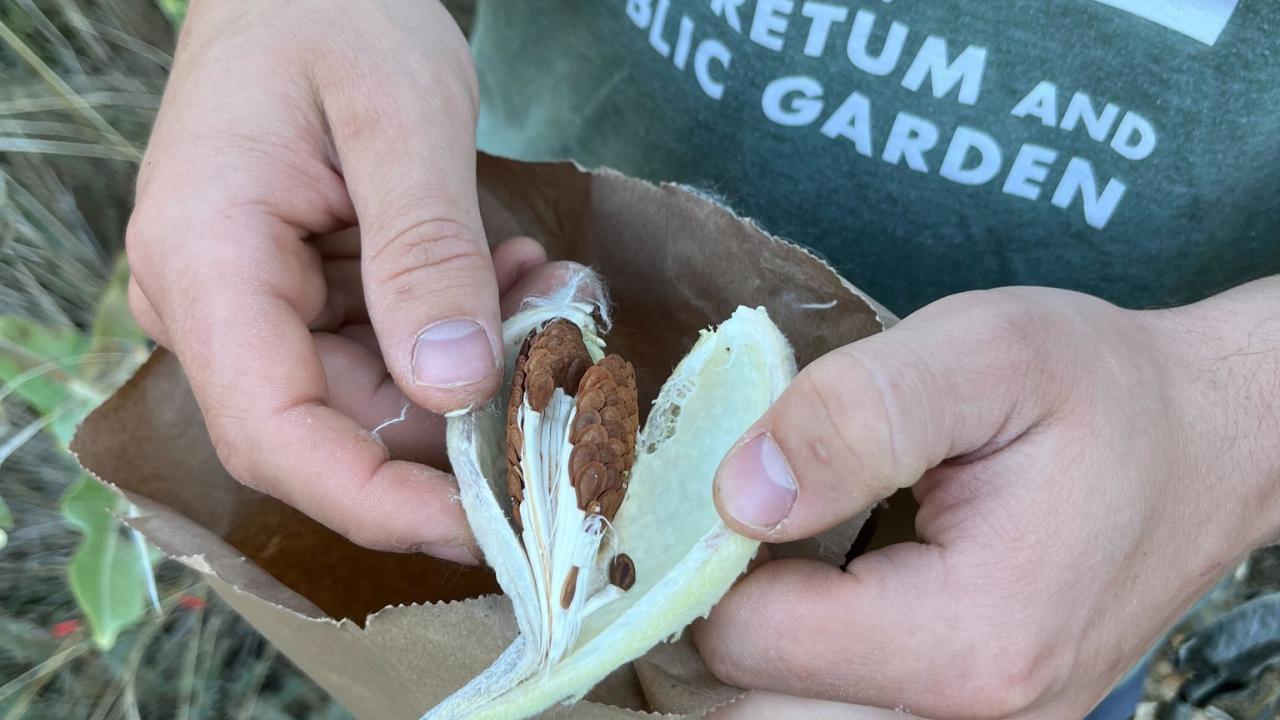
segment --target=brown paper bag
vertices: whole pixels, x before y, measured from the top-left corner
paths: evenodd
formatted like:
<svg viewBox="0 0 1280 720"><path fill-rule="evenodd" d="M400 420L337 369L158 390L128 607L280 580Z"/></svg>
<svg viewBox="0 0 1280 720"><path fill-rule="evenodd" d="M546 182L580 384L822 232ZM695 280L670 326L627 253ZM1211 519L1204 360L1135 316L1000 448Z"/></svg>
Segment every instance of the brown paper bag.
<svg viewBox="0 0 1280 720"><path fill-rule="evenodd" d="M204 574L213 588L264 635L359 718L414 719L486 667L513 640L516 622L488 570L463 568L427 557L374 552L356 546L291 508L236 483L219 464L179 364L170 353L158 350L131 380L85 421L72 446L85 467L138 505L139 516L129 521L165 553ZM636 365L644 408L701 329L724 320L737 305L764 306L794 346L801 367L827 351L882 329L892 318L808 252L770 236L714 203L676 186L656 186L607 171L586 172L570 164L530 164L482 156L478 169L485 229L491 239L526 233L545 243L552 259L572 259L592 266L606 278L617 311L609 345ZM551 710L548 717L625 718L652 712L695 718L739 693L709 675L687 638L660 647L612 675L576 706ZM860 523L860 518L819 538L774 549L774 556L808 556L841 563Z"/></svg>

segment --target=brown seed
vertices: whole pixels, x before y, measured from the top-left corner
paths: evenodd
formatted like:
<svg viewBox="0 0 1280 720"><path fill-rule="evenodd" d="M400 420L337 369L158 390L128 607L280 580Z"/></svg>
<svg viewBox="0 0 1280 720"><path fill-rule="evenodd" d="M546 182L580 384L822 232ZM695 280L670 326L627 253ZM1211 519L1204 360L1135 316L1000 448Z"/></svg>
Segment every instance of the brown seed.
<svg viewBox="0 0 1280 720"><path fill-rule="evenodd" d="M565 377L564 377L566 392L571 395L576 395L584 375L591 365L589 356L575 356L570 362L565 372Z"/></svg>
<svg viewBox="0 0 1280 720"><path fill-rule="evenodd" d="M624 422L614 421L605 421L600 424L605 429L606 435L610 440L615 439L620 439L627 436L626 428Z"/></svg>
<svg viewBox="0 0 1280 720"><path fill-rule="evenodd" d="M623 409L620 405L607 405L600 410L599 415L601 421L607 425L612 423L622 425L626 420L626 415Z"/></svg>
<svg viewBox="0 0 1280 720"><path fill-rule="evenodd" d="M600 388L602 384L611 382L611 378L607 373L595 372L591 372L589 367L580 382L579 389L580 393L590 390ZM598 364L592 367L600 366Z"/></svg>
<svg viewBox="0 0 1280 720"><path fill-rule="evenodd" d="M590 410L597 411L603 407L605 402L605 398L604 394L594 389L583 389L578 396L577 404L579 412L586 410Z"/></svg>
<svg viewBox="0 0 1280 720"><path fill-rule="evenodd" d="M600 414L592 410L585 410L576 414L570 436L570 443L578 444L582 432L593 425L599 425L601 421Z"/></svg>
<svg viewBox="0 0 1280 720"><path fill-rule="evenodd" d="M523 500L523 479L520 474L519 470L515 467L509 467L506 476L508 492L511 496L517 500Z"/></svg>
<svg viewBox="0 0 1280 720"><path fill-rule="evenodd" d="M577 413L571 435L571 441L580 460L571 464L579 507L590 514L597 514L612 519L622 501L631 464L634 459L635 430L638 426L636 388L632 366L617 355L609 355L587 370L583 377L575 403ZM593 467L591 475L579 474L589 466ZM592 448L590 456L592 463L588 463L585 448ZM594 463L604 468L601 473Z"/></svg>
<svg viewBox="0 0 1280 720"><path fill-rule="evenodd" d="M535 411L542 412L546 408L550 401L555 389L554 381L551 375L546 373L537 373L528 378L525 395L529 405Z"/></svg>
<svg viewBox="0 0 1280 720"><path fill-rule="evenodd" d="M618 465L622 462L623 456L611 445L607 443L593 446L596 450L596 456L599 462L610 467Z"/></svg>
<svg viewBox="0 0 1280 720"><path fill-rule="evenodd" d="M577 492L578 506L584 507L588 501L596 499L603 489L607 487L606 481L611 471L598 461L586 465L581 472L573 476L573 483Z"/></svg>
<svg viewBox="0 0 1280 720"><path fill-rule="evenodd" d="M540 372L549 372L553 377L556 386L564 389L569 394L576 394L581 375L592 364L579 328L568 320L561 319L550 322L539 331L531 349L530 358Z"/></svg>
<svg viewBox="0 0 1280 720"><path fill-rule="evenodd" d="M605 462L599 457L598 446L588 445L576 445L571 452L569 464L570 476L575 478L581 473L583 468L590 463L597 462Z"/></svg>
<svg viewBox="0 0 1280 720"><path fill-rule="evenodd" d="M602 425L596 424L584 427L578 435L578 443L585 444L603 444L607 442L609 437L608 431Z"/></svg>
<svg viewBox="0 0 1280 720"><path fill-rule="evenodd" d="M508 490L512 499L513 511L513 520L516 527L520 529L519 504L523 497L523 480L519 466L520 459L523 448L523 435L517 422L520 407L523 401L525 376L525 367L532 342L536 333L531 332L526 338L517 357L516 365L513 371L513 381L507 414L507 430L506 434L508 470L507 475Z"/></svg>
<svg viewBox="0 0 1280 720"><path fill-rule="evenodd" d="M604 518L611 521L614 519L623 499L623 489L619 487L607 489L599 495L599 501L601 508L599 512Z"/></svg>
<svg viewBox="0 0 1280 720"><path fill-rule="evenodd" d="M624 553L620 553L612 559L609 571L609 579L611 583L624 591L628 590L634 585L636 578L636 572L634 563L630 557Z"/></svg>
<svg viewBox="0 0 1280 720"><path fill-rule="evenodd" d="M572 566L567 576L561 593L560 602L562 609L568 609L572 603L576 592L576 583L579 571L578 566Z"/></svg>

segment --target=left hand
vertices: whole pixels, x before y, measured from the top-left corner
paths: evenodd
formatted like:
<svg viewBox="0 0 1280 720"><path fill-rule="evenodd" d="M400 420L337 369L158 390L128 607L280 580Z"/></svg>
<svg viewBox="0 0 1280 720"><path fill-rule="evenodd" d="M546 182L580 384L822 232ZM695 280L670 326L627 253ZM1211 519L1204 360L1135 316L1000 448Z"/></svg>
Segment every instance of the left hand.
<svg viewBox="0 0 1280 720"><path fill-rule="evenodd" d="M1276 389L1280 384L1280 319L1276 314L1277 282L1261 281L1185 309L1129 312L1086 295L1049 289L1017 288L960 294L925 308L884 333L836 350L805 369L771 410L754 425L720 468L715 485L719 513L738 532L772 543L813 536L909 485L921 505L916 524L919 542L899 544L856 558L845 571L810 560L769 562L747 576L695 631L700 651L718 677L756 692L777 717L778 693L910 711L929 718L1082 718L1202 594L1247 551L1275 540L1280 507ZM726 710L725 717L753 717L750 702ZM823 717L875 717L863 708Z"/></svg>

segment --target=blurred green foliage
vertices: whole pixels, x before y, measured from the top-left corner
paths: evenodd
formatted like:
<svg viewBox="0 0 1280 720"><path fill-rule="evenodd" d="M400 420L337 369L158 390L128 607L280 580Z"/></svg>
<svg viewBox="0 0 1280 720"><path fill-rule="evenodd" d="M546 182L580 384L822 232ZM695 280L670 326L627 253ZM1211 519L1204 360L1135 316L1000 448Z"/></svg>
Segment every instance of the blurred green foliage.
<svg viewBox="0 0 1280 720"><path fill-rule="evenodd" d="M86 478L65 449L77 420L127 375L144 350L143 339L128 313L125 292L127 268L119 262L137 167L172 60L175 31L186 3L161 0L0 0L0 387L0 493L0 530L8 543L0 553L0 718L91 718L95 720L346 718L346 713L215 596L206 593L199 576L174 561L155 564L159 612L145 612L146 580L138 552L115 518L130 511L111 491Z"/></svg>
<svg viewBox="0 0 1280 720"><path fill-rule="evenodd" d="M115 514L124 504L116 494L89 476L83 475L62 499L62 512L67 521L80 530L83 536L68 568L69 579L75 596L89 623L91 634L98 647L108 649L114 645L121 631L131 626L142 618L147 608L147 589L151 582L151 558L144 544L136 541L131 533L122 528Z"/></svg>
<svg viewBox="0 0 1280 720"><path fill-rule="evenodd" d="M128 269L121 261L104 289L87 334L71 326L43 324L21 316L0 316L0 396L11 392L24 400L37 419L9 439L11 444L25 443L41 426L49 430L60 449L68 450L75 428L146 356L145 338L127 310ZM154 586L149 552L139 539L121 526L118 514L128 511L128 503L83 472L61 500L63 516L83 535L68 567L68 578L74 595L88 621L94 641L104 649L113 645L121 630L140 620L146 609L146 601ZM0 454L0 463L12 450Z"/></svg>
<svg viewBox="0 0 1280 720"><path fill-rule="evenodd" d="M180 26L185 17L188 4L187 0L156 0L156 3L159 8L169 20L175 28Z"/></svg>
<svg viewBox="0 0 1280 720"><path fill-rule="evenodd" d="M70 411L78 396L82 403L87 403L98 397L96 393L87 393L74 374L74 365L88 347L88 339L72 328L47 326L29 318L0 315L0 393L17 395L40 416L36 423L45 423L62 447L67 448L80 416Z"/></svg>

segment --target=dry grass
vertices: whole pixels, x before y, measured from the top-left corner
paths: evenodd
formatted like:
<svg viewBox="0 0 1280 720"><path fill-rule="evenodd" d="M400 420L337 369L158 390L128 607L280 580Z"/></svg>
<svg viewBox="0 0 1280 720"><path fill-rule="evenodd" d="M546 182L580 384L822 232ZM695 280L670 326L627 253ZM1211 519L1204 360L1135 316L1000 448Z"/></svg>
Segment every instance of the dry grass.
<svg viewBox="0 0 1280 720"><path fill-rule="evenodd" d="M171 59L173 26L150 0L10 0L0 4L0 315L19 315L83 331L89 326L122 244L136 169ZM66 566L79 535L63 521L58 500L77 475L75 464L43 433L37 433L0 466L0 493L14 515L15 527L0 555L0 720L20 718L343 718L347 714L204 588L197 576L172 562L159 565L157 576L162 606L105 653L93 647L66 579ZM0 404L0 445L37 420L13 395Z"/></svg>

